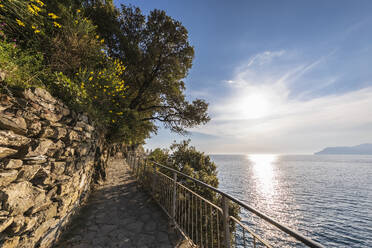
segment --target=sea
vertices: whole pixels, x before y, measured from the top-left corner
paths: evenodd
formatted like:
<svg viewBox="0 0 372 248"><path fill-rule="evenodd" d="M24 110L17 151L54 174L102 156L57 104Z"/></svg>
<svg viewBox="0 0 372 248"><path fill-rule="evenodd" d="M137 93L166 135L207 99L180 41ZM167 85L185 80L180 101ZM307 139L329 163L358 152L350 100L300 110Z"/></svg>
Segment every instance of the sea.
<svg viewBox="0 0 372 248"><path fill-rule="evenodd" d="M327 247L372 247L372 156L364 155L286 155L264 154L252 154L250 155L214 155L210 156L217 166L219 182L219 188L281 223ZM305 247L290 237L248 211L242 210L240 214L242 222L255 232L267 240L275 247Z"/></svg>

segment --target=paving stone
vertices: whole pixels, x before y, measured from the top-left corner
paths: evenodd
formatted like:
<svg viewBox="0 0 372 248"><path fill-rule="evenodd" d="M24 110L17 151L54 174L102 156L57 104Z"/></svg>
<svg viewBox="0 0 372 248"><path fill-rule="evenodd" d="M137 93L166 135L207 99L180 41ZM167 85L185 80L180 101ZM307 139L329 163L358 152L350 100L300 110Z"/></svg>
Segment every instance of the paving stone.
<svg viewBox="0 0 372 248"><path fill-rule="evenodd" d="M167 231L168 225L168 221L166 215L159 211L159 207L153 202L149 200L149 196L142 192L138 191L136 183L121 160L114 160L109 163L107 177L107 181L97 187L88 200L86 206L77 217L73 221L62 236L59 242L54 248L70 247L75 248L84 248L88 247L101 248L119 247L120 248L154 248L159 247L164 248L175 247L175 243L170 242Z"/></svg>

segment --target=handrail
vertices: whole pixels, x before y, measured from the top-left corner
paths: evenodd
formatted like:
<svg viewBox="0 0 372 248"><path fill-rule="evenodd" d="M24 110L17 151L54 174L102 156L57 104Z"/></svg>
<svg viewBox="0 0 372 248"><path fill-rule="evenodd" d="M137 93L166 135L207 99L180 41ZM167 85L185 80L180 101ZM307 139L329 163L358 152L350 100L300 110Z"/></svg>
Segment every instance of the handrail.
<svg viewBox="0 0 372 248"><path fill-rule="evenodd" d="M260 217L271 224L275 226L281 230L309 247L314 248L325 248L324 246L306 237L294 230L282 224L270 217L261 212L253 207L248 205L232 196L220 190L201 181L191 177L181 172L171 168L158 163L151 159L151 162L160 167L168 170L189 179L199 184L212 190L213 191L222 195L253 213Z"/></svg>

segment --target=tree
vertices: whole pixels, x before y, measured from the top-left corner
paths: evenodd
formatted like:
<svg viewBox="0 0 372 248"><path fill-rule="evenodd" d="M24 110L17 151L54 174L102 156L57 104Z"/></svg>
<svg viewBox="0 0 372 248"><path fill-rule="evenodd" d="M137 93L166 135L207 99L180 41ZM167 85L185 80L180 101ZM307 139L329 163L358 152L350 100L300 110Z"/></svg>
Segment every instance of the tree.
<svg viewBox="0 0 372 248"><path fill-rule="evenodd" d="M190 139L182 141L179 143L174 142L170 147L170 149L156 149L150 154L149 158L161 164L174 169L214 187L217 188L219 183L217 175L217 168L214 162L210 158L209 156L199 151L194 147L190 145ZM222 196L211 190L179 175L178 181L183 185L195 192L199 195L213 203L219 206L222 206ZM229 214L240 220L239 214L240 207L236 204L230 201L229 206ZM172 172L163 168L159 168L160 171L172 178ZM234 232L236 227L233 221L230 224L230 231ZM199 220L194 220L198 226L206 224ZM198 206L191 208L191 212L199 211ZM205 216L205 212L198 212L199 216L203 215L202 220ZM221 226L219 230L221 231L221 236L224 229ZM217 240L212 241L217 245ZM188 204L184 202L184 206L188 206ZM183 200L186 201L186 198L182 198ZM185 211L186 215L188 211ZM207 225L205 228L209 228Z"/></svg>
<svg viewBox="0 0 372 248"><path fill-rule="evenodd" d="M157 10L151 11L148 17L144 16L138 8L122 5L121 11L114 26L111 18L110 28L101 21L103 15L112 16L113 11L109 2L105 4L101 1L88 1L91 7L90 15L97 26L100 33L105 39L110 56L121 60L126 66L124 78L128 85L128 100L127 113L135 112L133 115L141 126L147 126L147 131L157 131L156 123L163 123L165 127L177 133L185 134L187 128L207 123L210 119L207 113L208 104L204 100L198 99L191 102L187 101L184 94L186 84L182 81L187 75L188 71L191 67L195 51L188 41L188 33L185 27L179 22L166 15L165 11Z"/></svg>

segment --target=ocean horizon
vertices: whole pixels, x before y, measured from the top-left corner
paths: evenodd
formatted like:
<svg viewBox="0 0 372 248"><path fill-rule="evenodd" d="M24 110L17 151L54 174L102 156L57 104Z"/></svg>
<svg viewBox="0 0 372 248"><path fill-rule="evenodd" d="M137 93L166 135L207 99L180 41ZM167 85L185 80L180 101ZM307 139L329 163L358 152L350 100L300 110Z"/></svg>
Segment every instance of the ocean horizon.
<svg viewBox="0 0 372 248"><path fill-rule="evenodd" d="M219 182L219 189L237 198L282 223L327 247L372 247L372 191L372 155L294 155L260 154L228 155L215 154L210 156L217 166ZM281 247L303 247L302 245L256 217L247 211L242 211L240 215L242 221L272 244Z"/></svg>

